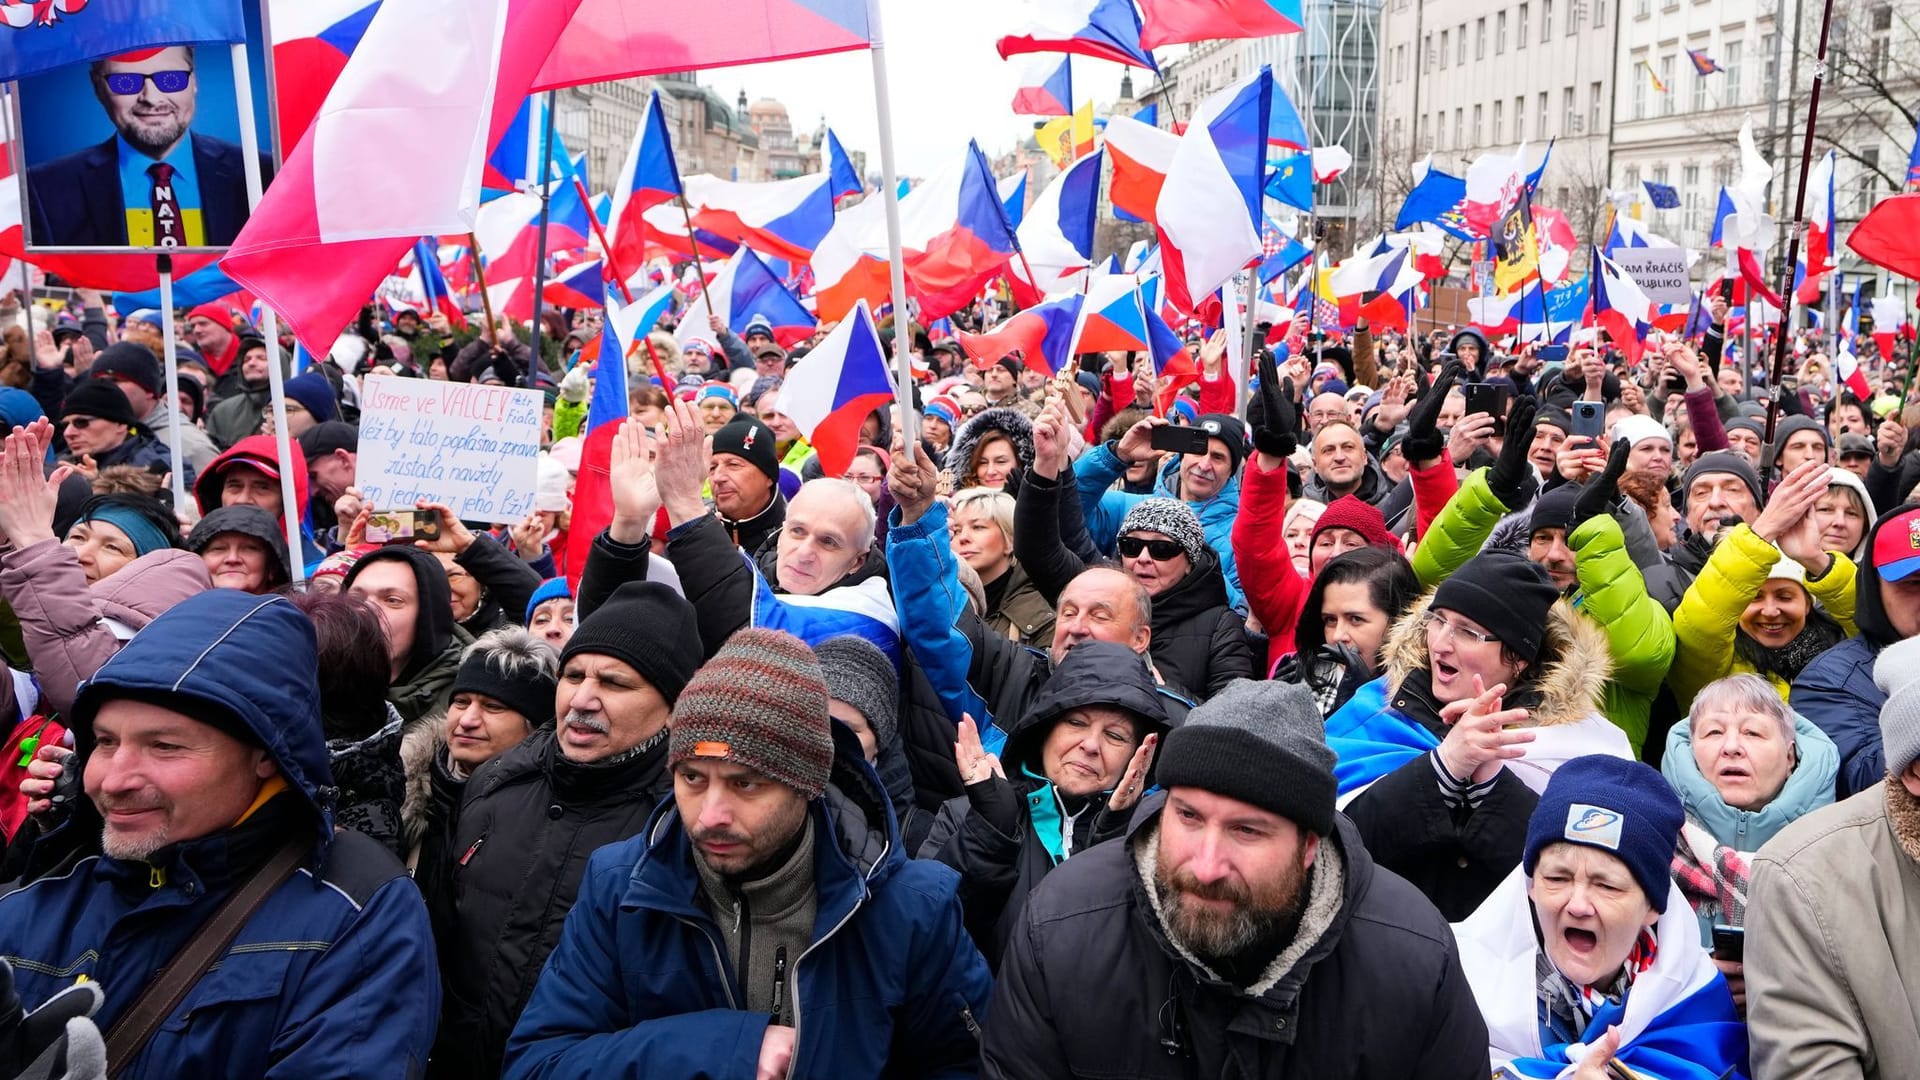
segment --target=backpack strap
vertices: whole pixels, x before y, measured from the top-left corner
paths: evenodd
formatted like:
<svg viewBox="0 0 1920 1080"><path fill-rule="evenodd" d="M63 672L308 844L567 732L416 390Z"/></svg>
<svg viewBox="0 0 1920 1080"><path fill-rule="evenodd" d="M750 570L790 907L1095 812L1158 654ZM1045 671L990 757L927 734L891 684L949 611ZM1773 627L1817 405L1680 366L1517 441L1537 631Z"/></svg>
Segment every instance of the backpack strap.
<svg viewBox="0 0 1920 1080"><path fill-rule="evenodd" d="M199 928L149 984L107 1034L108 1077L119 1077L140 1055L151 1038L219 958L266 898L295 872L311 848L308 838L290 839L223 902L217 911Z"/></svg>

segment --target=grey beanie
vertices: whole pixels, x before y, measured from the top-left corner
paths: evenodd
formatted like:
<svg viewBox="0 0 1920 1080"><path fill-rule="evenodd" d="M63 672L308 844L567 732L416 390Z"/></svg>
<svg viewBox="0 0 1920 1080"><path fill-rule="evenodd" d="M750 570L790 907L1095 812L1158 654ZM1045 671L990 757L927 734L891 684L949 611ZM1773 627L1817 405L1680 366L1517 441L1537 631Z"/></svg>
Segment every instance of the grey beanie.
<svg viewBox="0 0 1920 1080"><path fill-rule="evenodd" d="M1116 535L1123 536L1135 531L1148 531L1160 533L1180 546L1191 562L1199 564L1208 545L1203 527L1190 507L1176 499L1157 496L1148 498L1134 505L1125 515Z"/></svg>
<svg viewBox="0 0 1920 1080"><path fill-rule="evenodd" d="M1758 472L1743 454L1736 451L1714 451L1699 455L1683 476L1682 493L1690 491L1695 480L1704 475L1723 473L1734 475L1748 488L1757 506L1765 507L1765 499Z"/></svg>
<svg viewBox="0 0 1920 1080"><path fill-rule="evenodd" d="M897 729L897 677L892 663L879 648L863 638L851 635L841 635L824 640L814 650L823 672L830 698L841 701L859 710L872 728L879 746L886 746L894 740Z"/></svg>
<svg viewBox="0 0 1920 1080"><path fill-rule="evenodd" d="M1333 830L1337 787L1334 771L1336 756L1326 743L1324 723L1311 691L1298 683L1236 679L1211 699L1191 710L1183 724L1167 734L1156 764L1157 783L1166 788L1192 787L1248 803L1286 818L1317 835L1329 835Z"/></svg>
<svg viewBox="0 0 1920 1080"><path fill-rule="evenodd" d="M1906 638L1884 648L1873 668L1874 681L1887 696L1879 717L1885 763L1890 776L1899 777L1920 755L1920 638Z"/></svg>

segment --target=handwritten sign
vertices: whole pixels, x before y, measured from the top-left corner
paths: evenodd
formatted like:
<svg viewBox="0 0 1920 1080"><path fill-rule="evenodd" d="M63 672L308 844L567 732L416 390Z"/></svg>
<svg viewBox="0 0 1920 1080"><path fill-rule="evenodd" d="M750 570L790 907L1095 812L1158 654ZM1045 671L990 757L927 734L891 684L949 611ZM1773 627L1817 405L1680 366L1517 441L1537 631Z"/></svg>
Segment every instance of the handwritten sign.
<svg viewBox="0 0 1920 1080"><path fill-rule="evenodd" d="M418 499L446 504L464 521L520 522L533 508L543 395L534 390L375 375L366 378L361 393L361 426L355 479L369 507L379 510L412 508Z"/></svg>
<svg viewBox="0 0 1920 1080"><path fill-rule="evenodd" d="M1655 304L1691 304L1693 297L1686 250L1675 247L1649 247L1645 248L1616 248L1612 254L1613 262L1639 285L1649 300Z"/></svg>

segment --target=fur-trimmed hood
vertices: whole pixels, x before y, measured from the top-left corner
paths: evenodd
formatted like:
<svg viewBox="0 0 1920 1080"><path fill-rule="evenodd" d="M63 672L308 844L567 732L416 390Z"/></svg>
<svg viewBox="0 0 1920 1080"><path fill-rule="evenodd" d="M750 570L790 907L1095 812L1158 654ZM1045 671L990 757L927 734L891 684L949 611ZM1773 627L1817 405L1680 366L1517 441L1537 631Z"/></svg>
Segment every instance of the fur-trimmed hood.
<svg viewBox="0 0 1920 1080"><path fill-rule="evenodd" d="M404 772L403 800L400 807L402 852L411 852L420 845L430 824L429 814L432 803L432 777L435 761L446 749L446 712L440 711L405 726L400 746L400 757Z"/></svg>
<svg viewBox="0 0 1920 1080"><path fill-rule="evenodd" d="M954 487L957 491L969 460L982 439L993 432L1005 435L1013 444L1018 464L1014 475L1019 475L1032 465L1035 455L1032 419L1017 409L1004 406L984 410L962 423L953 436L943 469L949 476Z"/></svg>
<svg viewBox="0 0 1920 1080"><path fill-rule="evenodd" d="M1540 661L1523 674L1519 688L1508 696L1508 706L1525 705L1536 725L1547 726L1578 723L1600 710L1613 663L1604 631L1591 620L1579 616L1564 598L1551 606ZM1431 589L1394 625L1383 648L1386 677L1395 697L1409 675L1429 668L1424 619L1435 595Z"/></svg>

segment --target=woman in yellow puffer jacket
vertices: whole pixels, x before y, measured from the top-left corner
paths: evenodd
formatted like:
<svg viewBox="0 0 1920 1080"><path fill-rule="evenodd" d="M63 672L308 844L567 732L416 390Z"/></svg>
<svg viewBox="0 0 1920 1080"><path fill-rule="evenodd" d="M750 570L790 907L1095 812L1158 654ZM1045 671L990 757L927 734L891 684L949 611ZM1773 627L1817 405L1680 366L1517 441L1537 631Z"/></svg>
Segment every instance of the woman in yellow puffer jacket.
<svg viewBox="0 0 1920 1080"><path fill-rule="evenodd" d="M1810 660L1854 633L1855 565L1846 555L1821 550L1820 529L1812 511L1831 483L1828 464L1815 461L1799 465L1782 481L1752 524L1737 525L1720 542L1673 612L1676 646L1668 681L1680 710L1687 709L1696 693L1709 682L1733 673L1752 672L1765 676L1785 700L1792 680Z"/></svg>

